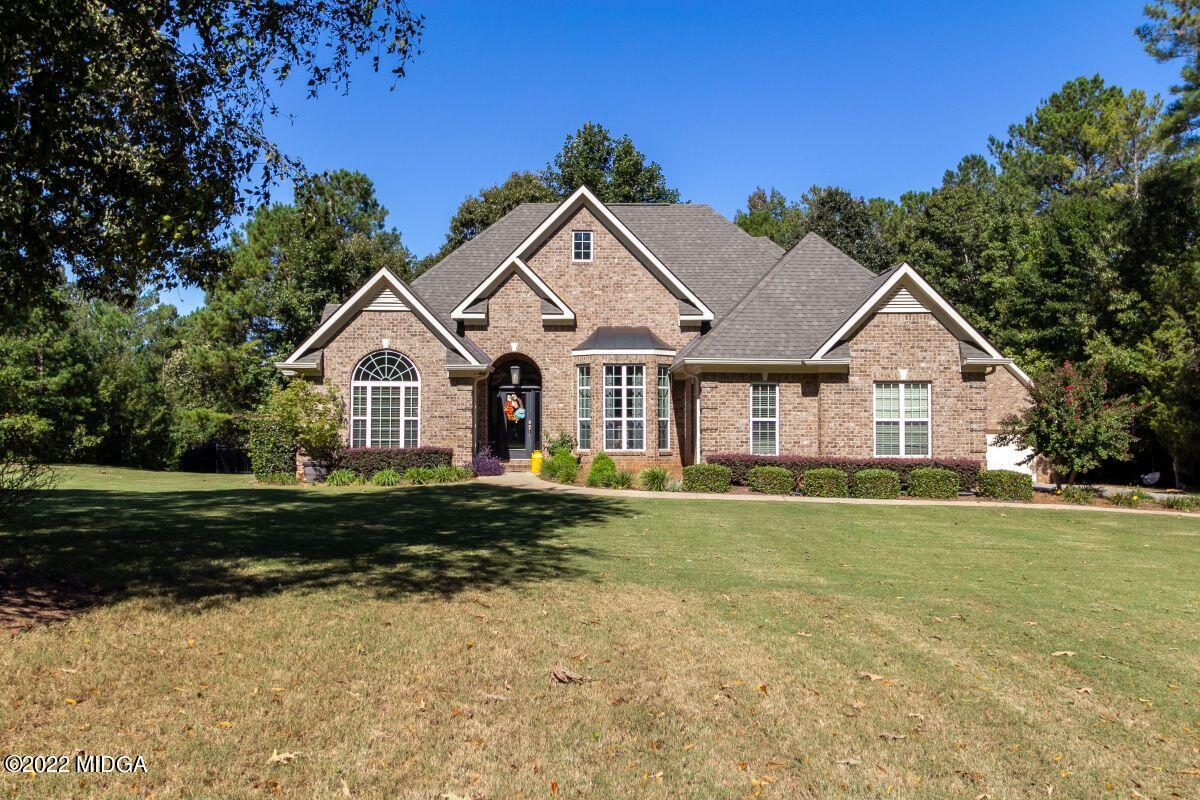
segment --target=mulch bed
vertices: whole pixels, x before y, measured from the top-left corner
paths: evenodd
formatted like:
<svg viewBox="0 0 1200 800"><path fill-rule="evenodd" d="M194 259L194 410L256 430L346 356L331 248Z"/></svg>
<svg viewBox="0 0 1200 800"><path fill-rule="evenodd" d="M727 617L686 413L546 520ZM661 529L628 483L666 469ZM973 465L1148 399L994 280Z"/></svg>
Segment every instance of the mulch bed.
<svg viewBox="0 0 1200 800"><path fill-rule="evenodd" d="M87 610L97 603L97 596L94 592L61 583L33 578L8 570L0 569L0 630L14 635L39 625L64 621Z"/></svg>

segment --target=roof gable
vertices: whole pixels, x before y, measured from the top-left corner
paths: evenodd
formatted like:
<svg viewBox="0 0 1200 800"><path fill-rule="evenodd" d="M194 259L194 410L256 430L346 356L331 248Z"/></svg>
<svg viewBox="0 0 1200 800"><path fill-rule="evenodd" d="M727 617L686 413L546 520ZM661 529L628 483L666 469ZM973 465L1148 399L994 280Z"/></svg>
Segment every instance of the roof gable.
<svg viewBox="0 0 1200 800"><path fill-rule="evenodd" d="M307 339L284 361L276 365L282 369L305 369L311 359L305 359L308 352L321 348L359 312L378 302L381 296L389 298L390 310L396 310L395 305L400 304L420 318L427 328L444 343L464 367L483 367L488 359L478 347L457 336L429 309L427 305L411 287L386 268L380 268L349 300L327 314L315 332Z"/></svg>
<svg viewBox="0 0 1200 800"><path fill-rule="evenodd" d="M680 314L680 320L710 321L715 317L704 302L685 284L610 210L585 186L581 186L560 204L528 233L498 265L455 306L450 316L459 320L478 318L469 316L467 309L481 299L490 288L494 288L502 275L531 255L580 208L586 208L678 298L697 310L696 315ZM525 270L530 276L537 277L526 266Z"/></svg>

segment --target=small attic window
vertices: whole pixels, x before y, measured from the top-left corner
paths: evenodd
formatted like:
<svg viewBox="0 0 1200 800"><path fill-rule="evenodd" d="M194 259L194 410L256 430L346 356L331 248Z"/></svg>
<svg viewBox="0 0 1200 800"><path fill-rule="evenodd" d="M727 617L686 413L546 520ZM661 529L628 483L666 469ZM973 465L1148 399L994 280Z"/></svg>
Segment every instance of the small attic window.
<svg viewBox="0 0 1200 800"><path fill-rule="evenodd" d="M573 231L573 248L572 261L577 262L588 262L592 261L592 231Z"/></svg>

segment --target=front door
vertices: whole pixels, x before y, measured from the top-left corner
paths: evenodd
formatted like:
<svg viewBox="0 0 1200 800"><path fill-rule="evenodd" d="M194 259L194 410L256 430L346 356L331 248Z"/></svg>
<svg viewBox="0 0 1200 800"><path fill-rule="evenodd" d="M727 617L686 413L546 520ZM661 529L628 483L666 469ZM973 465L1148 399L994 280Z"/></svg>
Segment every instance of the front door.
<svg viewBox="0 0 1200 800"><path fill-rule="evenodd" d="M501 451L507 451L507 458L521 460L529 459L533 450L537 449L539 440L539 411L540 389L510 386L500 388L494 396L493 405L499 425L499 437L502 443Z"/></svg>

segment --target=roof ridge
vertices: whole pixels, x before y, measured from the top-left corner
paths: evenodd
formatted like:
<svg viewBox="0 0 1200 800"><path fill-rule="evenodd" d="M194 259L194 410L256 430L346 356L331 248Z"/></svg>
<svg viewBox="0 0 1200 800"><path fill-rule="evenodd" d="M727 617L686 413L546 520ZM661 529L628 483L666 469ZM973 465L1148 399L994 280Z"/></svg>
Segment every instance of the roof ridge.
<svg viewBox="0 0 1200 800"><path fill-rule="evenodd" d="M712 325L710 332L702 337L700 342L692 352L693 354L703 352L707 342L712 341L711 337L720 330L721 325L735 319L743 310L754 296L762 291L782 267L785 261L805 243L810 237L806 236L790 250L786 251L758 281L752 285L733 307L722 318Z"/></svg>

